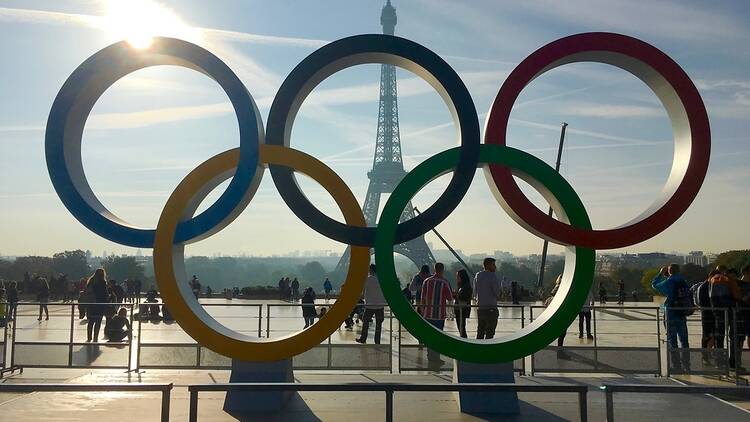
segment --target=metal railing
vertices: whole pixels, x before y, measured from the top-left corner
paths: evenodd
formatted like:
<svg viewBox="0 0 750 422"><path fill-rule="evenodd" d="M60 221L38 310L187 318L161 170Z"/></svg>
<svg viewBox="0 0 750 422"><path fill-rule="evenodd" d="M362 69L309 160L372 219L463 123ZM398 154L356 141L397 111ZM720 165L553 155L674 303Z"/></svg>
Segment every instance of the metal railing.
<svg viewBox="0 0 750 422"><path fill-rule="evenodd" d="M614 422L614 393L646 393L669 394L734 394L738 393L750 400L750 387L710 386L688 386L666 385L650 385L628 384L606 384L599 387L605 394L606 418L607 422Z"/></svg>
<svg viewBox="0 0 750 422"><path fill-rule="evenodd" d="M17 393L48 392L109 392L113 391L124 392L161 392L162 397L161 404L161 422L169 422L170 405L171 391L173 387L173 383L167 384L28 384L2 383L0 386L0 392Z"/></svg>
<svg viewBox="0 0 750 422"><path fill-rule="evenodd" d="M532 392L551 393L576 393L578 397L578 405L581 422L587 422L587 399L588 387L584 385L554 384L537 385L486 383L426 384L367 383L314 384L295 383L237 383L233 384L199 384L187 385L190 396L189 403L189 422L198 422L198 393L210 391L216 392L241 391L251 392L286 391L353 392L385 392L385 421L390 422L394 421L393 402L394 392L515 392L528 393Z"/></svg>
<svg viewBox="0 0 750 422"><path fill-rule="evenodd" d="M62 304L50 302L51 322L36 324L36 303L22 302L20 306L17 320L3 329L0 346L4 351L0 366L55 367L86 367L128 369L150 368L169 369L229 369L232 361L199 345L182 330L179 325L133 318L134 303L114 304L129 308L134 335L130 341L110 343L86 343L81 336L86 326L75 323L77 303ZM680 374L671 368L675 350L665 347L663 313L658 306L591 306L593 340L569 338L562 348L550 346L514 363L515 371L522 373L601 373L669 375ZM451 371L452 359L445 359L440 368L430 367L416 339L408 333L386 308L382 345L361 345L353 342L360 328L350 333L342 329L315 348L295 359L295 369L322 370ZM217 303L202 303L215 318L229 327L251 335L268 338L292 333L302 329L301 304ZM681 373L731 376L727 362L728 347L713 349L691 347L680 352L693 353L691 370ZM539 316L542 306L499 304L499 321L496 338L522 328ZM728 312L712 308L698 309L688 320L692 346L698 345L701 311ZM469 337L473 337L477 319L475 311L468 323ZM445 328L446 333L458 335L457 325L448 319ZM315 307L332 306L334 302L320 302ZM709 363L700 362L703 355L709 356ZM737 347L736 341L726 346ZM68 322L60 321L61 314ZM576 330L573 321L571 333ZM726 317L734 323L738 320Z"/></svg>

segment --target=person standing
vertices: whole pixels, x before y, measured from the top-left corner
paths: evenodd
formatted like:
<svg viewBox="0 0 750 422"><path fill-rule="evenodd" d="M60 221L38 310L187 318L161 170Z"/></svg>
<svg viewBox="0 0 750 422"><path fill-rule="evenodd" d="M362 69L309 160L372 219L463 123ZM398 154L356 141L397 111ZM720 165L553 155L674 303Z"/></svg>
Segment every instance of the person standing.
<svg viewBox="0 0 750 422"><path fill-rule="evenodd" d="M473 293L476 299L478 308L477 311L478 317L477 339L493 339L498 321L499 314L497 307L497 302L500 292L500 286L496 274L496 262L494 258L486 257L483 262L484 269L475 275Z"/></svg>
<svg viewBox="0 0 750 422"><path fill-rule="evenodd" d="M665 322L667 334L667 342L671 359L675 369L686 373L690 373L689 346L686 315L684 308L689 304L685 301L690 295L689 287L685 279L680 273L680 268L678 264L671 264L666 267L662 267L659 273L652 281L652 288L666 297L664 304L665 314ZM678 338L681 347L682 351L678 350Z"/></svg>
<svg viewBox="0 0 750 422"><path fill-rule="evenodd" d="M97 342L101 325L102 319L106 310L108 300L108 296L106 278L106 271L102 268L98 268L88 280L86 288L91 294L94 303L88 304L86 308L88 316L87 329L87 342Z"/></svg>
<svg viewBox="0 0 750 422"><path fill-rule="evenodd" d="M450 285L443 275L444 271L444 264L439 262L434 265L435 274L425 279L422 284L419 304L422 311L422 316L431 324L440 330L444 329L447 307L452 299L453 295ZM440 358L440 354L432 349L428 349L428 364L431 369L439 369L444 362Z"/></svg>
<svg viewBox="0 0 750 422"><path fill-rule="evenodd" d="M709 294L710 284L710 279L719 274L719 270L713 270L708 275L707 280L698 283L691 287L694 303L700 308L702 336L701 337L702 361L704 365L711 365L710 359L711 355L708 349L716 347L716 318L714 312L711 308L711 303Z"/></svg>
<svg viewBox="0 0 750 422"><path fill-rule="evenodd" d="M742 349L743 345L745 339L750 339L750 264L741 269L741 278L738 282L738 286L740 290L741 296L737 317L738 317L737 327L738 331L737 352L737 366L740 366Z"/></svg>
<svg viewBox="0 0 750 422"><path fill-rule="evenodd" d="M11 320L15 321L17 313L18 301L19 301L18 294L18 289L16 281L12 281L9 286L7 292L8 308L9 308L7 313L9 322Z"/></svg>
<svg viewBox="0 0 750 422"><path fill-rule="evenodd" d="M193 294L196 300L198 300L200 295L201 287L199 280L196 275L193 275L191 280L190 283L190 287Z"/></svg>
<svg viewBox="0 0 750 422"><path fill-rule="evenodd" d="M734 279L730 279L727 275L728 269L724 266L719 266L715 269L717 273L709 279L709 296L711 305L714 311L715 323L715 338L716 348L720 349L724 349L725 345L724 341L727 330L727 327L733 327L733 314L735 306L741 297L741 292ZM730 357L732 354L730 349Z"/></svg>
<svg viewBox="0 0 750 422"><path fill-rule="evenodd" d="M624 280L620 279L618 282L618 304L623 305L624 305L626 293L625 290L625 284Z"/></svg>
<svg viewBox="0 0 750 422"><path fill-rule="evenodd" d="M138 304L140 303L140 295L142 287L142 283L141 283L140 279L135 279L134 283L135 303Z"/></svg>
<svg viewBox="0 0 750 422"><path fill-rule="evenodd" d="M599 292L599 300L601 305L607 304L606 303L606 297L607 293L606 289L604 285L600 283Z"/></svg>
<svg viewBox="0 0 750 422"><path fill-rule="evenodd" d="M359 343L365 344L368 336L369 324L374 315L376 325L374 335L374 340L375 344L380 344L382 324L384 320L384 306L386 302L378 281L375 264L370 264L369 269L369 275L366 280L364 289L365 309L362 325L361 336L355 340Z"/></svg>
<svg viewBox="0 0 750 422"><path fill-rule="evenodd" d="M470 317L471 307L471 302L473 295L473 291L468 273L465 269L461 269L456 274L457 287L455 312L456 316L456 322L461 337L467 338L466 323L467 319Z"/></svg>
<svg viewBox="0 0 750 422"><path fill-rule="evenodd" d="M299 299L299 282L296 276L291 282L290 287L291 285L291 301L295 301Z"/></svg>
<svg viewBox="0 0 750 422"><path fill-rule="evenodd" d="M329 278L326 278L323 284L325 294L325 298L326 302L328 302L330 297L330 294L333 288Z"/></svg>
<svg viewBox="0 0 750 422"><path fill-rule="evenodd" d="M408 288L414 293L416 303L420 303L422 286L424 280L430 277L429 265L422 265L419 273L414 276Z"/></svg>
<svg viewBox="0 0 750 422"><path fill-rule="evenodd" d="M584 321L585 319L585 324L587 339L592 340L594 338L591 332L591 325L592 307L594 304L594 298L593 293L590 289L586 299L586 301L578 315L579 327L579 338L582 339L584 331Z"/></svg>
<svg viewBox="0 0 750 422"><path fill-rule="evenodd" d="M518 285L517 281L512 281L510 287L510 295L512 304L517 305L519 304Z"/></svg>
<svg viewBox="0 0 750 422"><path fill-rule="evenodd" d="M314 291L312 287L305 288L305 290L301 298L301 302L303 317L305 323L304 328L308 328L314 324L314 320L317 314L315 308L315 295Z"/></svg>
<svg viewBox="0 0 750 422"><path fill-rule="evenodd" d="M46 278L42 277L37 278L37 300L39 304L39 312L38 321L42 321L42 313L44 312L45 316L45 320L49 320L48 304L50 293L50 288Z"/></svg>

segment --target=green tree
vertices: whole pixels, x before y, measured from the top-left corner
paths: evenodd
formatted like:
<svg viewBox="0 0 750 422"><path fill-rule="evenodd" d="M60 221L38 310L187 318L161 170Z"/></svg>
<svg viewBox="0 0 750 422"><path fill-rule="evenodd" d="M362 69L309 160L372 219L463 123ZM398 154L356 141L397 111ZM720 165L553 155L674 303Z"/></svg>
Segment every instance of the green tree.
<svg viewBox="0 0 750 422"><path fill-rule="evenodd" d="M85 252L79 249L74 251L66 251L54 254L52 258L52 266L57 273L67 275L68 280L76 280L86 276L92 271L87 261Z"/></svg>
<svg viewBox="0 0 750 422"><path fill-rule="evenodd" d="M136 260L135 257L125 256L109 256L103 262L103 266L109 279L117 280L121 282L125 279L129 278L133 279L134 278L145 280L144 269Z"/></svg>
<svg viewBox="0 0 750 422"><path fill-rule="evenodd" d="M700 281L706 280L708 276L708 270L704 267L689 263L681 266L681 273L689 283L696 283Z"/></svg>
<svg viewBox="0 0 750 422"><path fill-rule="evenodd" d="M724 265L729 268L734 268L740 271L744 267L750 264L750 250L731 250L719 254L711 265L713 267Z"/></svg>
<svg viewBox="0 0 750 422"><path fill-rule="evenodd" d="M653 279L660 273L660 268L651 268L653 269L648 269L644 271L641 280L641 285L644 291L649 294L654 295L658 294L651 286Z"/></svg>
<svg viewBox="0 0 750 422"><path fill-rule="evenodd" d="M319 284L321 285L326 276L326 272L324 268L320 262L316 261L311 261L299 267L299 272L301 277L301 281L305 281L311 285L315 286Z"/></svg>

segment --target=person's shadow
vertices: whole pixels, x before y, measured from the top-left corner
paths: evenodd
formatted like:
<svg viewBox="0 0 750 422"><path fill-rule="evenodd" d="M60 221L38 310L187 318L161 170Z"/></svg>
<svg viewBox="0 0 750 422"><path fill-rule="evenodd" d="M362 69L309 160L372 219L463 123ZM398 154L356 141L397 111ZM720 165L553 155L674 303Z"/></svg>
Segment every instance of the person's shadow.
<svg viewBox="0 0 750 422"><path fill-rule="evenodd" d="M97 359L102 355L101 346L96 343L87 343L83 344L79 350L73 351L72 356L72 366L90 366Z"/></svg>

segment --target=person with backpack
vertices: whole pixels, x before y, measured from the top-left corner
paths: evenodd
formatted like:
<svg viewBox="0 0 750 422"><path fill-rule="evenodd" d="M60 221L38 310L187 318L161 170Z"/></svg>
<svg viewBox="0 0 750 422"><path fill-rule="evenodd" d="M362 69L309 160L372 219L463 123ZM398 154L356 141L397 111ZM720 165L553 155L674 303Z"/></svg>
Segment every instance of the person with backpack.
<svg viewBox="0 0 750 422"><path fill-rule="evenodd" d="M693 301L700 309L702 334L701 337L702 359L704 365L711 365L710 358L711 355L707 349L716 348L716 319L713 308L711 310L711 303L709 293L710 283L710 279L720 272L717 270L712 270L709 274L707 279L691 286L691 292L693 297Z"/></svg>
<svg viewBox="0 0 750 422"><path fill-rule="evenodd" d="M736 277L729 277L730 270L724 266L718 266L715 270L719 272L710 278L709 295L711 305L714 309L716 342L716 348L722 349L726 346L724 342L728 326L730 331L730 338L734 334L733 325L733 313L737 302L741 300L741 293L739 287L736 282ZM733 344L726 344L730 347L729 354L729 365L733 366L734 353L732 352L734 341L729 341Z"/></svg>
<svg viewBox="0 0 750 422"><path fill-rule="evenodd" d="M325 301L328 302L329 300L330 294L333 289L331 281L327 278L326 278L323 284L325 295Z"/></svg>
<svg viewBox="0 0 750 422"><path fill-rule="evenodd" d="M665 311L665 323L667 335L667 341L671 365L670 372L675 373L690 373L690 362L687 323L687 317L694 312L692 297L686 280L680 273L679 265L673 263L666 267L662 267L659 273L652 281L652 288L666 297L663 307ZM678 350L678 338L680 345L682 350Z"/></svg>

